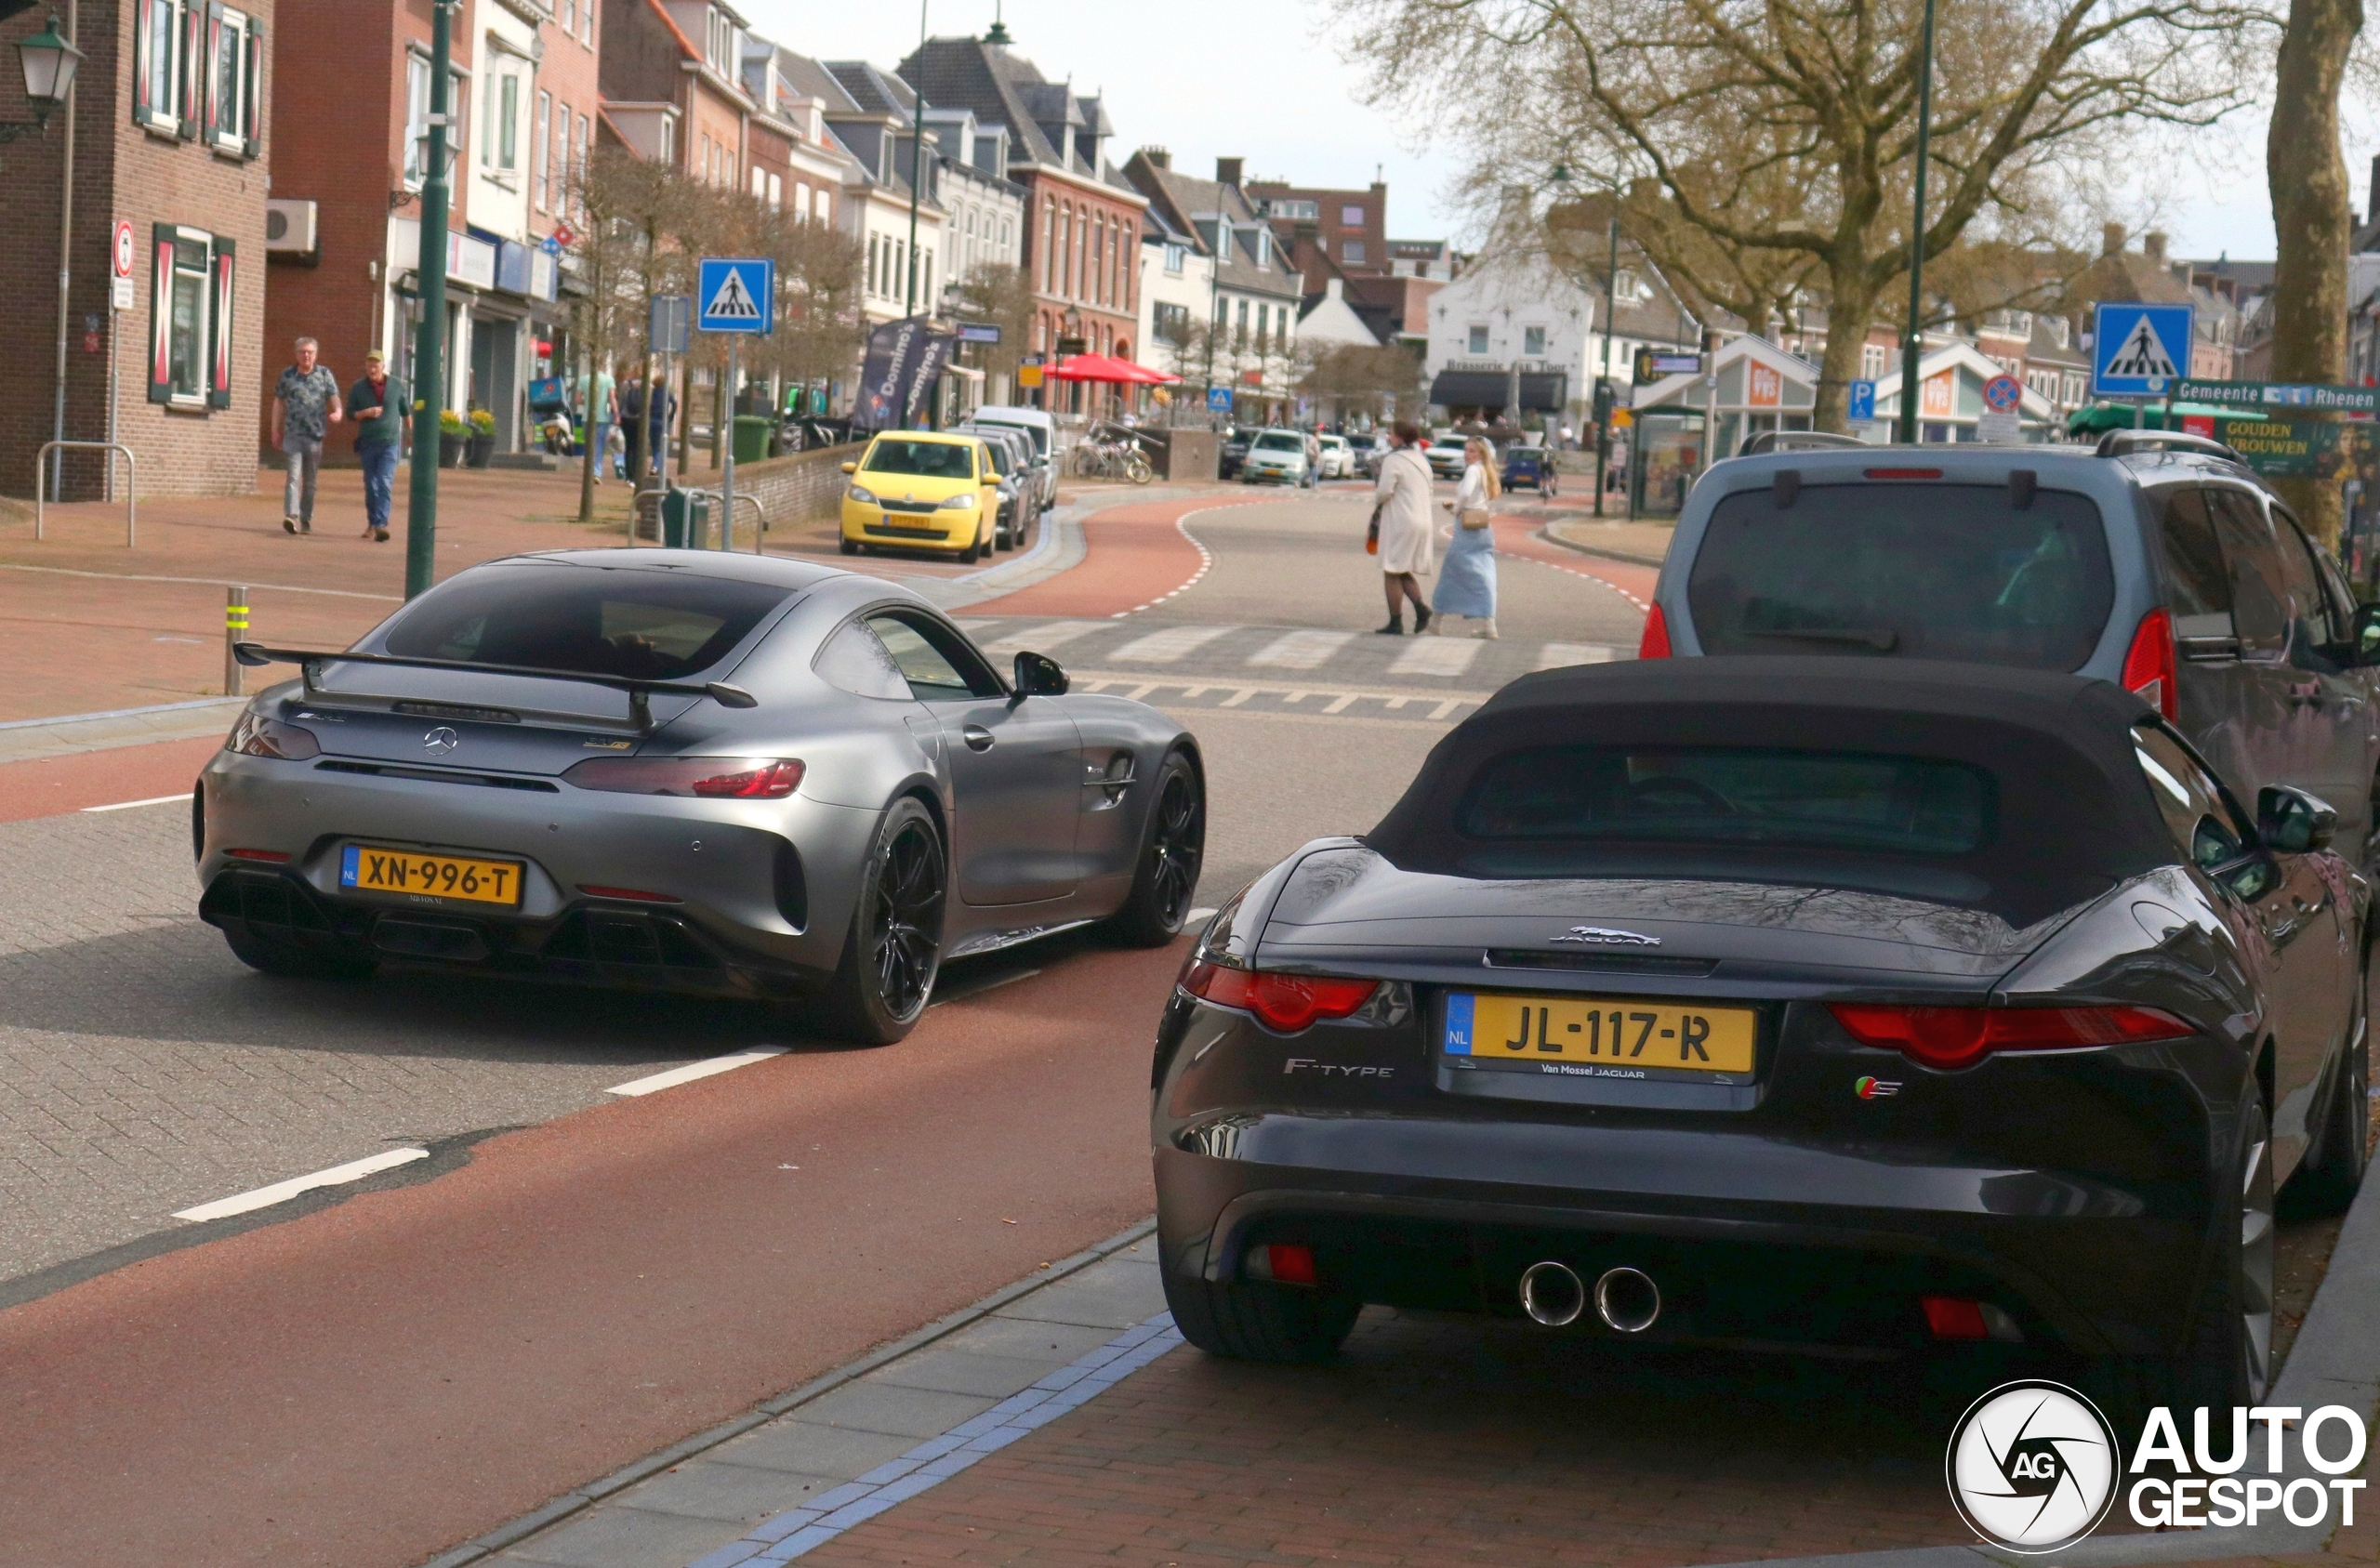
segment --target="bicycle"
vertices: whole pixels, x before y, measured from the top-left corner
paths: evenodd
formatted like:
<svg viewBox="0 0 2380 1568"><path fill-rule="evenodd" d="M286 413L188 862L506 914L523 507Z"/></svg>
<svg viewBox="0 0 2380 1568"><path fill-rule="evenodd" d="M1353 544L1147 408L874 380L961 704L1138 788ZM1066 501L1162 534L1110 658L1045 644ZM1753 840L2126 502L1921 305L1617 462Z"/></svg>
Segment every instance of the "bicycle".
<svg viewBox="0 0 2380 1568"><path fill-rule="evenodd" d="M1095 430L1074 447L1073 463L1077 477L1121 480L1139 486L1151 483L1155 471L1136 436L1112 428L1104 435Z"/></svg>

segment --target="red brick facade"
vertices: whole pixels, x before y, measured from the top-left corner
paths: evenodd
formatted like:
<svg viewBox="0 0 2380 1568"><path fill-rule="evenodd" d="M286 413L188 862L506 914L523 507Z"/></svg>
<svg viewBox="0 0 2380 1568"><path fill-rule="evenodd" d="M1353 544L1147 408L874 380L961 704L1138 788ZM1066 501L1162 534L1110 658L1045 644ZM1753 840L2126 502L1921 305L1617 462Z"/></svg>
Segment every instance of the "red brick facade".
<svg viewBox="0 0 2380 1568"><path fill-rule="evenodd" d="M1036 293L1036 324L1031 351L1053 355L1062 337L1080 336L1086 352L1134 359L1138 304L1138 239L1145 201L1137 191L1117 190L1084 177L1064 175L1035 165L1026 174L1025 267ZM1086 406L1081 386L1057 383L1045 388L1046 406L1072 412Z"/></svg>
<svg viewBox="0 0 2380 1568"><path fill-rule="evenodd" d="M152 0L81 0L76 42L85 56L74 87L74 156L65 436L72 441L107 439L111 357L116 368L116 434L136 455L139 495L245 494L256 486L255 408L262 395L260 345L266 310L265 222L277 0L240 0L235 10L254 22L261 47L252 69L239 68L237 94L254 103L254 139L244 141L228 125L219 152L205 118L209 99L182 91L199 77L165 72L177 94L167 129L151 130L135 120L137 18ZM9 300L14 374L0 379L0 494L31 495L38 448L53 432L60 202L65 116L56 114L46 130L0 148L0 191L6 191L8 243L0 246L0 296ZM169 372L184 389L170 402L151 401L152 330L178 296L192 327ZM111 310L112 236L119 220L132 225L132 310ZM89 454L71 458L63 468L68 499L99 494L101 459ZM17 42L47 23L47 7L34 7L0 25L0 59L14 64ZM20 74L0 71L0 121L30 119ZM220 43L202 5L194 38L205 52ZM183 126L178 114L185 100L201 112ZM159 278L161 224L166 261ZM218 341L212 327L229 317Z"/></svg>

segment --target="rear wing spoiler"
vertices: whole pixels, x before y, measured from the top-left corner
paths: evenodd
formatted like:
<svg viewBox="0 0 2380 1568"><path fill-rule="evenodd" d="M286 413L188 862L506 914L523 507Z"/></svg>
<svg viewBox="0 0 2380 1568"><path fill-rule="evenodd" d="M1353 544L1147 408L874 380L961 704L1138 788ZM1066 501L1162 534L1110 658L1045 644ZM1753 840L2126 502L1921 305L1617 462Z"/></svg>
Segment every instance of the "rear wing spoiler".
<svg viewBox="0 0 2380 1568"><path fill-rule="evenodd" d="M654 728L649 700L654 694L707 697L727 708L748 709L758 706L757 699L742 689L723 682L693 682L641 679L587 672L374 653L275 649L249 641L233 644L233 657L245 667L261 667L273 663L298 664L310 700L319 696L321 670L325 664L339 663L439 670L575 682L624 692L628 698L628 723L641 733ZM590 722L588 715L539 714L547 718L567 718L581 723ZM595 723L618 723L595 718Z"/></svg>

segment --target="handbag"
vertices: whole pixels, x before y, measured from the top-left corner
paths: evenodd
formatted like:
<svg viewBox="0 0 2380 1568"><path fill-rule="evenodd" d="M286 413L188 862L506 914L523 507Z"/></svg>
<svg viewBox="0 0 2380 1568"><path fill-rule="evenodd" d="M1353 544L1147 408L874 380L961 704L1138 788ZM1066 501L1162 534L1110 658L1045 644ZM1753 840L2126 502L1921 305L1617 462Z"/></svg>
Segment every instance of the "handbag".
<svg viewBox="0 0 2380 1568"><path fill-rule="evenodd" d="M1462 510L1459 515L1461 525L1465 531L1476 531L1488 528L1491 520L1491 513L1483 507Z"/></svg>
<svg viewBox="0 0 2380 1568"><path fill-rule="evenodd" d="M1368 554L1376 556L1379 552L1379 543L1381 514L1384 507L1383 503L1376 506L1368 522L1366 548Z"/></svg>

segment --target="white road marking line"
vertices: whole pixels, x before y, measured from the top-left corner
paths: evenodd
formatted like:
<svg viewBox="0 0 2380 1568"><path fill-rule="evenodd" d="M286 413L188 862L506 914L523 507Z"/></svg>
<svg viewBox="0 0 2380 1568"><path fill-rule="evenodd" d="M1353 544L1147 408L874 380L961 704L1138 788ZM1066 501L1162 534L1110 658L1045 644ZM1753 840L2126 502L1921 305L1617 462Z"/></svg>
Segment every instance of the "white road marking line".
<svg viewBox="0 0 2380 1568"><path fill-rule="evenodd" d="M788 1047L760 1047L701 1061L606 1089L604 1093L627 1097L641 1096L786 1054Z"/></svg>
<svg viewBox="0 0 2380 1568"><path fill-rule="evenodd" d="M1542 644L1538 661L1532 667L1539 670L1550 668L1608 662L1614 657L1614 651L1608 646L1556 642Z"/></svg>
<svg viewBox="0 0 2380 1568"><path fill-rule="evenodd" d="M1303 629L1286 633L1247 659L1248 665L1299 669L1314 669L1353 640L1355 634L1349 632Z"/></svg>
<svg viewBox="0 0 2380 1568"><path fill-rule="evenodd" d="M1388 710L1395 711L1402 709L1411 699L1401 697L1386 699L1385 705Z"/></svg>
<svg viewBox="0 0 2380 1568"><path fill-rule="evenodd" d="M352 1162L174 1213L173 1218L193 1222L221 1219L276 1205L311 1190L351 1182L393 1167L430 1157L427 1149L403 1148L385 1152Z"/></svg>
<svg viewBox="0 0 2380 1568"><path fill-rule="evenodd" d="M105 812L173 802L188 802L192 797L191 791L178 794L84 808L84 812Z"/></svg>
<svg viewBox="0 0 2380 1568"><path fill-rule="evenodd" d="M1227 708L1239 706L1255 694L1253 688L1241 688L1218 705Z"/></svg>
<svg viewBox="0 0 2380 1568"><path fill-rule="evenodd" d="M1191 909L1185 917L1185 924L1199 924L1212 918L1218 911L1215 907L1202 906ZM2380 1090L2375 1090L2375 1096L2380 1096Z"/></svg>
<svg viewBox="0 0 2380 1568"><path fill-rule="evenodd" d="M1450 715L1457 707L1465 705L1465 699L1449 699L1436 705L1429 717L1434 720L1442 720Z"/></svg>
<svg viewBox="0 0 2380 1568"><path fill-rule="evenodd" d="M1007 653L1027 650L1039 651L1073 640L1104 626L1104 622L1071 620L1053 622L1011 632L983 646L985 652Z"/></svg>
<svg viewBox="0 0 2380 1568"><path fill-rule="evenodd" d="M986 627L1002 624L998 620L992 618L974 618L972 619L955 619L953 623L962 630L971 634Z"/></svg>
<svg viewBox="0 0 2380 1568"><path fill-rule="evenodd" d="M1357 700L1356 695L1352 693L1339 695L1322 710L1326 715L1341 713Z"/></svg>
<svg viewBox="0 0 2380 1568"><path fill-rule="evenodd" d="M1125 694L1128 701L1142 701L1151 692L1159 689L1158 683L1152 682L1140 684Z"/></svg>
<svg viewBox="0 0 2380 1568"><path fill-rule="evenodd" d="M1304 690L1294 690L1286 694L1283 699L1284 705L1295 705L1300 703L1311 693Z"/></svg>
<svg viewBox="0 0 2380 1568"><path fill-rule="evenodd" d="M1115 682L1105 679L1095 679L1080 683L1083 690L1092 692L1104 692L1107 687Z"/></svg>
<svg viewBox="0 0 2380 1568"><path fill-rule="evenodd" d="M1146 635L1112 651L1107 656L1114 659L1172 664L1215 639L1239 628L1230 626L1183 626L1171 627Z"/></svg>
<svg viewBox="0 0 2380 1568"><path fill-rule="evenodd" d="M1189 686L1183 689L1183 695L1184 700L1194 699L1203 694L1209 689L1203 685Z"/></svg>
<svg viewBox="0 0 2380 1568"><path fill-rule="evenodd" d="M1485 644L1478 639L1417 637L1409 642L1387 669L1390 676L1455 677L1466 673Z"/></svg>

